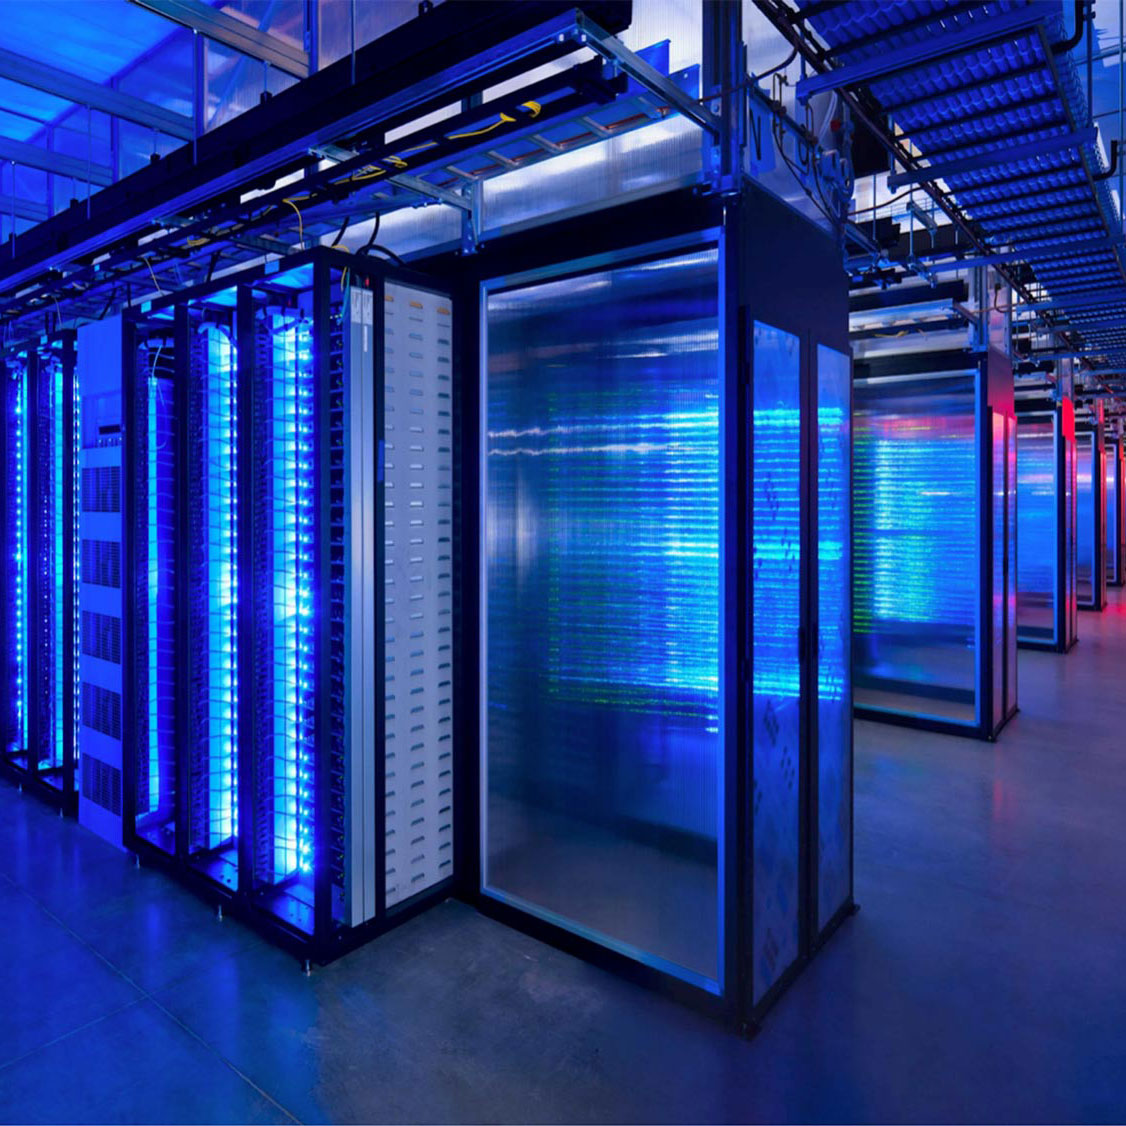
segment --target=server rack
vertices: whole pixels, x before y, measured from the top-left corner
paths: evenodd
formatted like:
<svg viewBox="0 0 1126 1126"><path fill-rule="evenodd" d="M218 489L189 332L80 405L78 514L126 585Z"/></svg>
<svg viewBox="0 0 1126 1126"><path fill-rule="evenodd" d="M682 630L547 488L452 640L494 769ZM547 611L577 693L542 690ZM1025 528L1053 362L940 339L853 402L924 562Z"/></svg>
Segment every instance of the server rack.
<svg viewBox="0 0 1126 1126"><path fill-rule="evenodd" d="M78 400L76 396L74 332L63 332L5 356L3 452L6 485L1 503L5 546L5 562L0 597L5 645L5 704L2 767L20 783L72 814L76 811L76 676L77 642L75 526L80 485L77 443Z"/></svg>
<svg viewBox="0 0 1126 1126"><path fill-rule="evenodd" d="M453 880L453 466L452 403L454 307L449 293L425 278L374 261L318 249L153 304L130 325L127 410L128 578L136 609L129 622L126 718L134 753L127 760L126 845L171 868L219 905L246 917L307 960L326 961L447 894Z"/></svg>
<svg viewBox="0 0 1126 1126"><path fill-rule="evenodd" d="M1104 427L1101 411L1076 417L1077 472L1077 600L1079 609L1100 612L1107 606L1107 548L1106 468L1107 458L1104 443Z"/></svg>
<svg viewBox="0 0 1126 1126"><path fill-rule="evenodd" d="M1016 424L1011 363L998 349L959 349L876 356L855 363L856 545L854 591L856 602L854 643L857 715L992 740L1017 710L1016 647Z"/></svg>
<svg viewBox="0 0 1126 1126"><path fill-rule="evenodd" d="M465 358L479 357L481 379L464 381L460 412L464 557L461 608L468 657L462 664L465 893L491 916L751 1025L853 907L851 878L850 441L851 387L846 290L833 240L764 192L749 188L725 205L686 195L616 209L561 226L550 245L527 235L498 240L459 269L471 272L463 301L479 301L480 315Z"/></svg>
<svg viewBox="0 0 1126 1126"><path fill-rule="evenodd" d="M80 788L78 813L80 823L119 848L122 844L124 730L123 725L123 624L128 618L123 582L123 511L122 356L123 332L120 316L79 327L77 379L80 386L81 435L78 453L82 477L82 500L78 524L77 586L80 615L81 650L78 665L80 720L78 727Z"/></svg>
<svg viewBox="0 0 1126 1126"><path fill-rule="evenodd" d="M1106 441L1106 487L1107 499L1106 516L1107 536L1106 573L1108 586L1122 586L1126 575L1124 560L1126 556L1126 450L1121 436Z"/></svg>
<svg viewBox="0 0 1126 1126"><path fill-rule="evenodd" d="M1074 408L1070 398L1057 402L1041 395L1017 398L1018 500L1018 638L1020 646L1067 653L1077 640L1078 616L1076 578L1077 544L1076 479L1077 467Z"/></svg>

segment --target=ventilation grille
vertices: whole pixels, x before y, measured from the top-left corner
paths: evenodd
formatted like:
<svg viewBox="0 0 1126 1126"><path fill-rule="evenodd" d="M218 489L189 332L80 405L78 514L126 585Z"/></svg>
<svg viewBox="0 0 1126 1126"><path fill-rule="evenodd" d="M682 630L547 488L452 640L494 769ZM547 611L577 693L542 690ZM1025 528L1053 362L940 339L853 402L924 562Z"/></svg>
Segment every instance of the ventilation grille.
<svg viewBox="0 0 1126 1126"><path fill-rule="evenodd" d="M108 661L117 664L121 664L121 619L114 616L88 611L82 611L82 652L86 655Z"/></svg>
<svg viewBox="0 0 1126 1126"><path fill-rule="evenodd" d="M84 583L115 588L120 588L120 573L121 547L118 541L83 539L82 548L81 579Z"/></svg>
<svg viewBox="0 0 1126 1126"><path fill-rule="evenodd" d="M83 798L107 810L115 816L120 816L122 811L122 777L119 769L109 765L87 753L82 757L81 772L82 794Z"/></svg>
<svg viewBox="0 0 1126 1126"><path fill-rule="evenodd" d="M88 682L82 682L82 705L81 712L83 725L118 740L121 740L121 697L119 693Z"/></svg>
<svg viewBox="0 0 1126 1126"><path fill-rule="evenodd" d="M121 467L116 465L87 468L82 469L81 495L83 511L94 513L117 513L121 511Z"/></svg>
<svg viewBox="0 0 1126 1126"><path fill-rule="evenodd" d="M388 907L416 895L452 874L453 584L452 580L453 478L452 389L452 314L448 298L391 283L385 290L385 590L386 903Z"/></svg>

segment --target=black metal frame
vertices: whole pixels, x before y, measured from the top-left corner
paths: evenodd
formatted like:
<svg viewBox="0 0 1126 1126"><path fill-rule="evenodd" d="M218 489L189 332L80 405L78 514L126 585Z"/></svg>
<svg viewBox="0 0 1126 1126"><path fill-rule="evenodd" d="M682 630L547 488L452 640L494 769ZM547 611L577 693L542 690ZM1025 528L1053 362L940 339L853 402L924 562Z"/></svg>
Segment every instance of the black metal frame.
<svg viewBox="0 0 1126 1126"><path fill-rule="evenodd" d="M67 329L27 347L25 441L27 473L27 541L25 548L27 562L28 588L25 594L27 613L24 627L28 698L28 745L14 755L0 754L0 772L69 816L77 816L78 802L73 697L69 684L64 688L61 720L64 730L62 767L41 769L38 755L32 752L40 743L39 719L35 696L42 655L31 610L38 603L39 577L35 563L40 553L38 509L40 501L37 399L44 350L59 349L61 353L64 409L60 420L64 448L70 452L67 463L74 474L74 411L65 407L73 403L76 333ZM64 643L64 668L71 677L78 654L75 650L73 538L67 531L62 563L63 604L61 608ZM74 489L64 486L62 509L57 517L65 529L74 529ZM0 629L6 643L10 640L10 597L6 591L0 591ZM0 457L7 452L8 419L4 422ZM10 492L4 488L2 515L6 518ZM61 785L51 784L51 777L61 778ZM14 760L22 756L24 765Z"/></svg>
<svg viewBox="0 0 1126 1126"><path fill-rule="evenodd" d="M456 384L458 582L456 600L460 707L457 732L458 894L488 916L752 1032L766 1012L836 928L856 910L852 894L820 931L816 932L816 793L815 702L810 698L815 644L803 644L803 735L801 817L801 940L798 958L758 1002L752 999L750 906L753 902L753 790L752 739L753 627L750 621L753 445L750 390L753 385L751 330L756 316L800 336L802 343L803 418L802 457L808 476L803 523L803 603L807 637L816 637L816 442L811 387L816 343L824 343L848 355L847 291L841 278L838 335L832 335L830 312L809 300L825 284L805 267L779 259L778 247L797 232L827 249L835 265L831 239L756 187L746 185L739 199L701 198L693 192L677 192L559 223L550 245L535 233L518 233L496 241L469 259L439 255L427 263L436 274L460 276L458 304L466 310L460 355L463 376ZM728 592L722 645L725 691L725 863L723 952L727 978L723 997L483 893L481 861L479 602L480 484L480 290L486 280L611 254L626 262L652 257L651 245L666 238L698 238L700 246L717 244L708 233L722 227L721 262L726 281L720 312L726 344L722 370L727 406L722 439L727 478L725 588ZM810 329L810 308L820 308L818 330ZM775 208L773 228L761 214Z"/></svg>
<svg viewBox="0 0 1126 1126"><path fill-rule="evenodd" d="M994 722L995 694L994 632L992 611L993 593L993 520L995 500L993 486L993 415L1000 413L1012 421L1016 443L1011 371L1008 358L994 348L976 352L962 351L940 351L904 356L883 357L856 363L855 378L878 378L909 374L922 376L944 372L975 371L975 423L979 470L977 486L980 503L978 517L978 580L981 653L977 654L975 694L978 702L979 720L973 724L862 705L853 708L856 718L944 734L975 738L992 743L1018 711L1017 702L1008 700L1008 641L1003 642L1001 677L1003 700L1000 718ZM1003 578L1007 619L1009 602L1007 595L1008 546L1006 542ZM1015 638L1017 627L1014 596L1011 629ZM1008 507L1008 491L1006 487L1003 502ZM1009 461L1005 459L1005 485ZM1008 519L1016 520L1015 512Z"/></svg>
<svg viewBox="0 0 1126 1126"><path fill-rule="evenodd" d="M1062 653L1068 653L1078 640L1071 630L1068 595L1068 562L1069 538L1074 536L1073 514L1068 512L1067 469L1067 443L1071 442L1074 457L1074 422L1072 413L1070 432L1063 404L1049 402L1023 404L1017 401L1017 422L1019 427L1021 418L1043 418L1052 420L1055 445L1054 469L1056 488L1055 506L1056 512L1056 582L1053 596L1054 640L1047 640L1021 635L1018 616L1018 647L1023 649Z"/></svg>
<svg viewBox="0 0 1126 1126"><path fill-rule="evenodd" d="M327 662L331 641L328 614L318 615L314 660L317 678L315 724L315 849L313 931L309 934L270 911L254 886L251 846L253 830L253 710L248 692L240 694L237 796L239 817L237 886L233 888L202 871L187 855L187 755L177 754L176 855L169 854L136 832L135 710L138 705L133 656L136 639L133 615L126 614L125 732L124 843L142 861L169 871L207 901L245 921L306 962L325 963L388 930L449 895L457 876L457 859L454 876L388 909L383 904L382 852L376 860L378 914L358 927L335 926L332 919L332 887L329 861L330 745L325 728L333 695ZM315 492L317 511L314 581L319 605L325 604L329 583L328 481L330 448L327 405L330 388L328 333L334 267L375 291L377 315L382 318L383 287L387 279L445 295L448 288L435 288L433 277L392 266L381 259L356 257L330 248L315 248L279 262L265 263L153 303L127 323L126 363L131 369L135 352L127 342L146 313L175 308L177 425L186 438L188 397L187 306L222 290L238 289L234 320L238 337L238 468L236 491L240 548L237 565L240 591L255 590L251 552L254 449L251 430L256 383L252 290L273 275L311 264L313 276L314 373L317 405L314 427ZM133 484L140 466L133 393L125 394L125 590L134 590L136 551L131 537L135 517ZM240 682L249 684L255 663L252 597L242 597L238 613ZM176 452L180 493L178 570L185 573L190 476L184 470L185 444L182 439ZM382 337L376 333L371 378L382 388ZM183 671L190 644L185 628L177 630L178 664ZM371 441L381 444L382 394L376 393L377 410ZM384 777L377 771L374 807L382 821ZM178 713L183 716L187 700L187 678L180 675ZM183 622L189 592L184 581L177 588ZM377 572L382 558L382 536L377 536ZM377 846L382 849L383 836L377 823ZM127 372L126 389L131 392L134 382ZM460 332L461 315L455 317L455 334Z"/></svg>

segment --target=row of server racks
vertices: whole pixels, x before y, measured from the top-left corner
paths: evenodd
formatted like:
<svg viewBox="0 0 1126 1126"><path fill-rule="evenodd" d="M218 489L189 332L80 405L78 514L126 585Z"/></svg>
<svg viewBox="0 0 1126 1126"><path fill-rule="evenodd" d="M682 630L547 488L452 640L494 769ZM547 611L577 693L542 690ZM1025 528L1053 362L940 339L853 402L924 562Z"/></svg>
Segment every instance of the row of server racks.
<svg viewBox="0 0 1126 1126"><path fill-rule="evenodd" d="M845 281L833 238L750 184L736 202L678 194L560 223L556 240L515 233L468 257L439 255L413 271L323 248L246 270L79 329L69 353L75 374L67 519L75 638L64 657L82 823L264 930L303 959L322 962L454 893L493 916L740 1023L753 1023L852 910L852 384ZM26 609L20 556L11 554L4 593ZM9 406L6 442L19 444L26 415ZM11 674L34 695L35 678L15 661ZM5 623L9 639L33 636L16 616ZM10 404L30 388L9 375ZM28 522L26 499L4 519Z"/></svg>
<svg viewBox="0 0 1126 1126"><path fill-rule="evenodd" d="M5 484L0 500L0 521L3 527L3 595L0 599L0 628L8 640L3 659L3 744L0 764L11 777L71 812L76 808L75 782L77 695L76 665L78 610L76 577L82 564L75 547L80 485L78 449L80 416L73 333L62 333L8 353L3 362L5 424L0 442Z"/></svg>
<svg viewBox="0 0 1126 1126"><path fill-rule="evenodd" d="M429 282L335 253L313 253L271 273L260 271L154 304L125 325L124 504L122 585L130 608L123 629L123 841L143 859L164 862L269 925L307 955L322 961L444 893L453 878L453 688L452 297Z"/></svg>

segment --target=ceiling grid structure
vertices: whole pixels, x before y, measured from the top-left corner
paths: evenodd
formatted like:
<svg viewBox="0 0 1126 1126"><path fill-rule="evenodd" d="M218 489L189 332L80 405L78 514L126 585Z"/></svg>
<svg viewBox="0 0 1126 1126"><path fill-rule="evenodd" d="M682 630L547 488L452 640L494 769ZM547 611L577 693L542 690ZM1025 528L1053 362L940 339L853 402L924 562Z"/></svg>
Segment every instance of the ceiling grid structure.
<svg viewBox="0 0 1126 1126"><path fill-rule="evenodd" d="M864 89L917 159L910 166L891 169L888 191L926 182L948 195L971 223L988 260L1009 265L1034 297L1039 315L1049 314L1059 332L1071 328L1083 336L1078 351L1110 368L1126 367L1126 286L1119 215L1073 53L1080 34L1068 32L1062 2L923 0L878 5L857 0L828 4L815 0L800 0L791 17L795 26L814 31L833 65L798 82L799 100L826 89ZM950 251L920 255L921 265L941 268Z"/></svg>

